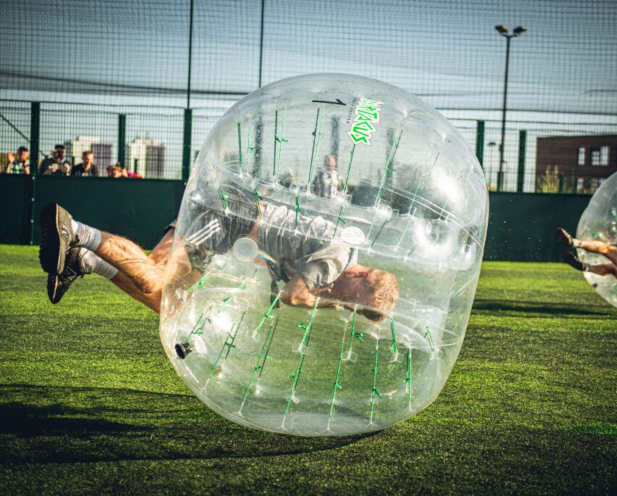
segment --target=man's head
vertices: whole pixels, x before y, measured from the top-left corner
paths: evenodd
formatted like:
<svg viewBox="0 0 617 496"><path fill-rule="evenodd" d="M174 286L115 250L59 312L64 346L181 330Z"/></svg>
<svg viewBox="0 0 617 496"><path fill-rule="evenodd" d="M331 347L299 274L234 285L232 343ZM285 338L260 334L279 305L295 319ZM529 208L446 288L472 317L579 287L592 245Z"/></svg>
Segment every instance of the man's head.
<svg viewBox="0 0 617 496"><path fill-rule="evenodd" d="M330 171L334 171L335 170L337 165L336 158L333 154L329 154L325 157L324 161L324 165L326 169Z"/></svg>
<svg viewBox="0 0 617 496"><path fill-rule="evenodd" d="M353 303L362 306L356 311L370 320L378 322L384 319L387 313L393 309L399 296L399 288L395 276L389 272L360 265L357 265L349 269L345 270L333 284L328 298L336 299L342 302L347 309L353 310Z"/></svg>
<svg viewBox="0 0 617 496"><path fill-rule="evenodd" d="M93 164L93 162L94 156L92 151L84 151L82 155L82 160L84 168L89 169Z"/></svg>
<svg viewBox="0 0 617 496"><path fill-rule="evenodd" d="M121 167L117 164L112 164L114 165L109 165L107 168L107 176L113 178L118 178L122 177L122 171Z"/></svg>
<svg viewBox="0 0 617 496"><path fill-rule="evenodd" d="M28 148L22 146L18 148L17 155L17 160L22 163L25 163L29 158L29 152Z"/></svg>
<svg viewBox="0 0 617 496"><path fill-rule="evenodd" d="M63 160L66 156L66 149L64 145L58 144L54 147L53 155L59 159Z"/></svg>

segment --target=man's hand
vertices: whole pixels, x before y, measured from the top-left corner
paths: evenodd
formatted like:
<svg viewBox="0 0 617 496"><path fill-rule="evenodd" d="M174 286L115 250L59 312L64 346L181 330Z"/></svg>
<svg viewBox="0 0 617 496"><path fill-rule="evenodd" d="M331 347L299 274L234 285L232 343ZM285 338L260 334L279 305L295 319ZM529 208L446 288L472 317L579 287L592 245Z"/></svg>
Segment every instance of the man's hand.
<svg viewBox="0 0 617 496"><path fill-rule="evenodd" d="M280 299L285 305L293 306L312 307L314 306L316 297L310 292L306 283L300 274L296 273L285 285L282 289Z"/></svg>
<svg viewBox="0 0 617 496"><path fill-rule="evenodd" d="M9 151L7 155L8 155L8 163L9 165L13 164L16 158L16 155L11 151Z"/></svg>

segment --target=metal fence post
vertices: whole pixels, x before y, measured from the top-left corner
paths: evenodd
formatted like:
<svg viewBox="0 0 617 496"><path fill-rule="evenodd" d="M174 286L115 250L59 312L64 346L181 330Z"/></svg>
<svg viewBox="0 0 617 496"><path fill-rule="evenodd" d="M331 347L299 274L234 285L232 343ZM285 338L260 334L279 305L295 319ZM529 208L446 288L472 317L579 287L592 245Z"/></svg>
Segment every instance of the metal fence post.
<svg viewBox="0 0 617 496"><path fill-rule="evenodd" d="M339 130L340 118L333 116L331 119L331 154L333 154L338 164L339 147L340 143L339 142Z"/></svg>
<svg viewBox="0 0 617 496"><path fill-rule="evenodd" d="M35 175L38 171L38 167L40 148L40 102L31 102L30 134L30 151L31 175Z"/></svg>
<svg viewBox="0 0 617 496"><path fill-rule="evenodd" d="M182 180L186 183L189 179L191 162L191 150L192 128L192 109L188 108L184 110L184 123L183 146L182 176Z"/></svg>
<svg viewBox="0 0 617 496"><path fill-rule="evenodd" d="M126 144L126 115L122 114L119 114L118 119L118 161L123 169L126 165L126 158L125 154Z"/></svg>
<svg viewBox="0 0 617 496"><path fill-rule="evenodd" d="M30 210L30 245L34 244L35 203L36 199L36 177L38 172L40 147L40 113L41 107L40 102L31 102L30 133L30 171L32 182L32 188Z"/></svg>
<svg viewBox="0 0 617 496"><path fill-rule="evenodd" d="M524 186L525 166L526 141L527 130L519 130L519 139L518 162L518 169L517 192L522 194Z"/></svg>
<svg viewBox="0 0 617 496"><path fill-rule="evenodd" d="M258 87L262 87L263 55L264 33L265 8L265 0L261 0L261 16L260 33L259 56L258 79Z"/></svg>
<svg viewBox="0 0 617 496"><path fill-rule="evenodd" d="M476 155L481 166L483 167L483 159L484 143L485 125L485 121L481 121L477 121L476 136Z"/></svg>

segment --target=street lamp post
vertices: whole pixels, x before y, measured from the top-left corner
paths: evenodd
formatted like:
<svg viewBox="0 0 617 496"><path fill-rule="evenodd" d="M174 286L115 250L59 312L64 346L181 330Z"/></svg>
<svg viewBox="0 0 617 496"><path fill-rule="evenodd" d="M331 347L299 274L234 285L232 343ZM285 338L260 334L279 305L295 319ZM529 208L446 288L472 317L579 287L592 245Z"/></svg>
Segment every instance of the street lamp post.
<svg viewBox="0 0 617 496"><path fill-rule="evenodd" d="M499 148L500 154L497 182L497 191L503 190L504 158L505 133L506 127L507 95L509 71L509 64L510 44L511 38L519 36L526 31L526 28L519 26L515 28L511 35L508 31L508 28L502 24L494 27L500 35L506 38L506 58L503 99L502 118L501 143Z"/></svg>

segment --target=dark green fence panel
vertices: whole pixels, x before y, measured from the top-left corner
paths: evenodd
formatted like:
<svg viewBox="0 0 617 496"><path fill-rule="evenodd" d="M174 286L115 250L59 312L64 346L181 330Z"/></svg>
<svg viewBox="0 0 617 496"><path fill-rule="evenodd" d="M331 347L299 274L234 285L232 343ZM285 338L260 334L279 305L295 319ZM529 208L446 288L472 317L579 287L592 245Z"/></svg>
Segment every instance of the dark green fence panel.
<svg viewBox="0 0 617 496"><path fill-rule="evenodd" d="M564 248L554 241L553 232L556 226L562 226L574 234L580 217L590 200L590 196L586 195L528 194L505 193L490 193L490 219L484 259L489 260L520 261L561 261Z"/></svg>
<svg viewBox="0 0 617 496"><path fill-rule="evenodd" d="M36 200L34 218L37 219L42 206L53 201L60 203L72 213L75 218L100 229L118 234L133 240L145 248L152 248L160 239L163 227L177 216L184 188L182 181L146 180L38 176L35 183ZM580 217L591 197L586 195L490 193L490 220L484 259L489 260L530 261L560 261L565 249L554 242L552 234L556 226L562 226L574 233ZM0 204L3 208L0 223L0 243L19 244L29 244L30 232L32 179L26 176L0 175ZM34 244L40 241L40 229L36 221L34 227Z"/></svg>
<svg viewBox="0 0 617 496"><path fill-rule="evenodd" d="M0 174L0 243L9 244L29 244L30 240L31 218L32 179L31 176L10 174Z"/></svg>
<svg viewBox="0 0 617 496"><path fill-rule="evenodd" d="M146 249L152 249L162 236L162 229L176 217L180 205L184 187L180 181L125 179L67 177L46 177L38 176L36 182L36 191L34 243L38 244L40 240L39 214L42 207L49 202L57 202L67 209L75 219L103 230L127 237Z"/></svg>

